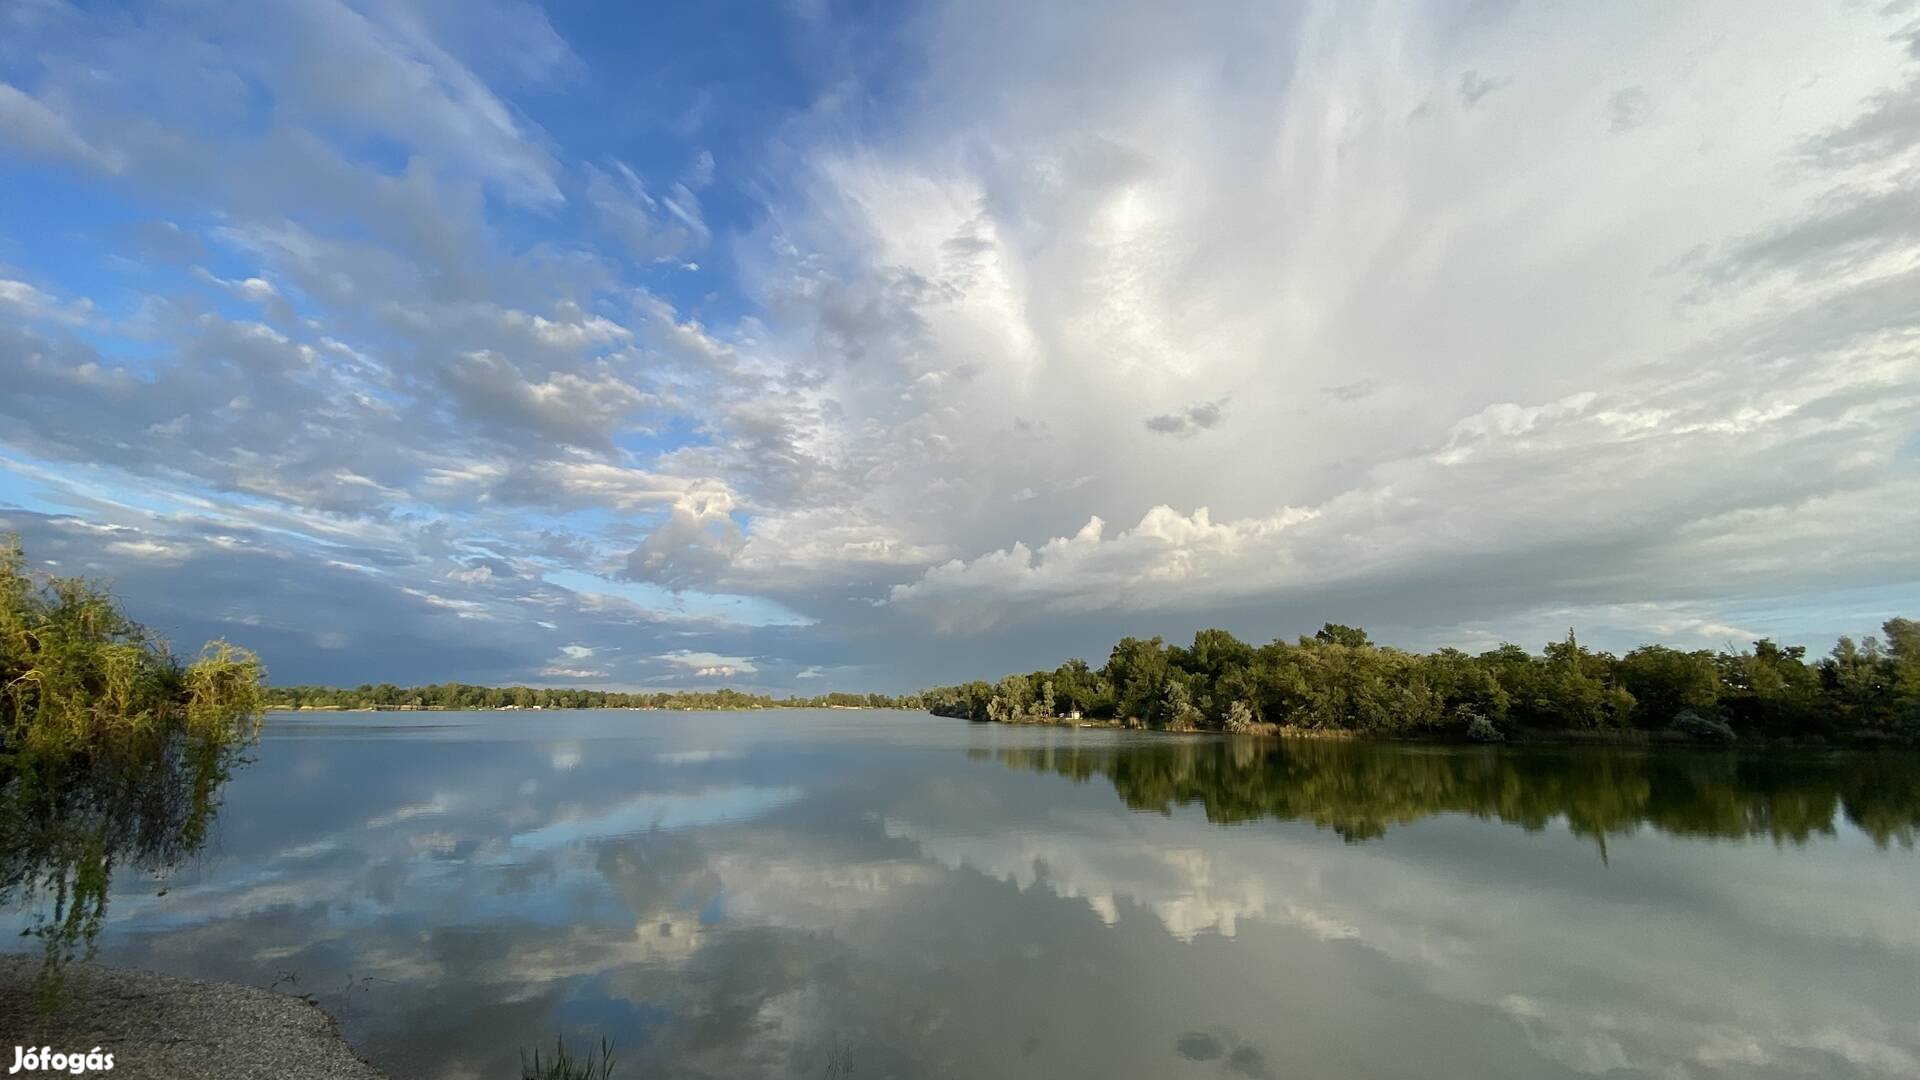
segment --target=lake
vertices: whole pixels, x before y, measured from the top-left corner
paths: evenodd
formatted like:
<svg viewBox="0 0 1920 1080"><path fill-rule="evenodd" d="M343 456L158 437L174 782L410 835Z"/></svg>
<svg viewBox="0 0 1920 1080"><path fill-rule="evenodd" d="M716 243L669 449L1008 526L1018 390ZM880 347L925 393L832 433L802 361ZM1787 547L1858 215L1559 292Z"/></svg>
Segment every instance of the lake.
<svg viewBox="0 0 1920 1080"><path fill-rule="evenodd" d="M980 725L914 713L792 710L749 713L542 712L271 715L251 763L234 774L211 845L167 882L120 881L99 946L104 961L309 992L336 1014L354 1047L396 1077L513 1077L520 1047L610 1037L622 1077L1537 1078L1563 1076L1913 1077L1920 1074L1920 759L1913 755L1443 748Z"/></svg>

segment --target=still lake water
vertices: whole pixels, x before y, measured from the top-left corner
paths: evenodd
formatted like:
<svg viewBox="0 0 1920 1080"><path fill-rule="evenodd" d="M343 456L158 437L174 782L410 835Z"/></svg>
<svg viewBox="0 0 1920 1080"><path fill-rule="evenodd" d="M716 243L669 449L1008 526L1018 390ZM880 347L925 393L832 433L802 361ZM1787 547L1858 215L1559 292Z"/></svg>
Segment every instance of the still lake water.
<svg viewBox="0 0 1920 1080"><path fill-rule="evenodd" d="M1920 756L1756 755L1378 746L981 725L905 712L779 711L755 713L594 712L276 715L232 784L208 852L164 884L121 882L99 950L105 961L307 991L336 1013L355 1048L396 1077L512 1077L520 1046L611 1037L623 1077L853 1077L1346 1078L1350 1077L1920 1077Z"/></svg>

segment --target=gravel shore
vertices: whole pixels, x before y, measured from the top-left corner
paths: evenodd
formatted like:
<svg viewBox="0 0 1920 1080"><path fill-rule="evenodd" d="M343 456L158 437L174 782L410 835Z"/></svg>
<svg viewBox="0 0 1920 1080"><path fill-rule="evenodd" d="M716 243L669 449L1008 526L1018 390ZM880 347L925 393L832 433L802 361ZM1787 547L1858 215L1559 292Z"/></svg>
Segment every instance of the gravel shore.
<svg viewBox="0 0 1920 1080"><path fill-rule="evenodd" d="M170 977L145 971L76 963L67 972L68 999L62 1011L47 1019L36 1014L33 983L41 961L38 955L0 955L0 1071L14 1065L14 1046L46 1046L61 1054L98 1048L115 1056L111 1072L86 1074L129 1080L195 1080L202 1077L226 1080L384 1080L383 1074L355 1055L324 1011L300 997L259 988Z"/></svg>

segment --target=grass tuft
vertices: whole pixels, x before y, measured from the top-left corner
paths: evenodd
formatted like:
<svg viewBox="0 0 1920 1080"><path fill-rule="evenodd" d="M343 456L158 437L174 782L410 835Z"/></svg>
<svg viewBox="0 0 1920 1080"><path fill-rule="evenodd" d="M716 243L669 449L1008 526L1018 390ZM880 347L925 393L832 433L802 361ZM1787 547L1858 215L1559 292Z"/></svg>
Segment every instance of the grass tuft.
<svg viewBox="0 0 1920 1080"><path fill-rule="evenodd" d="M521 1080L607 1080L611 1077L614 1061L610 1043L603 1037L600 1041L597 1052L591 1050L583 1057L572 1056L561 1038L557 1038L552 1058L544 1058L537 1047L530 1056L523 1050L521 1054Z"/></svg>

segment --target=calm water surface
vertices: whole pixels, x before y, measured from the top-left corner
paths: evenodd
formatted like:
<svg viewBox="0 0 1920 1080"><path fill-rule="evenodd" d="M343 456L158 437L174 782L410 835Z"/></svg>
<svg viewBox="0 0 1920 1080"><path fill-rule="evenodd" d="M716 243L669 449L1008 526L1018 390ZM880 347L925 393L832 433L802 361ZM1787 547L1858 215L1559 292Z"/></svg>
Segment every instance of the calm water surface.
<svg viewBox="0 0 1920 1080"><path fill-rule="evenodd" d="M235 776L209 853L165 883L122 882L101 947L103 959L194 975L297 987L334 1011L355 1047L396 1077L510 1077L521 1045L610 1036L626 1078L824 1076L851 1063L853 1077L1349 1077L1920 1077L1920 760L1912 756L1665 754L1384 747L975 725L905 712L274 715L252 763Z"/></svg>

